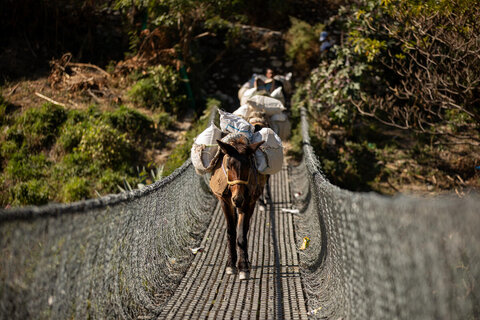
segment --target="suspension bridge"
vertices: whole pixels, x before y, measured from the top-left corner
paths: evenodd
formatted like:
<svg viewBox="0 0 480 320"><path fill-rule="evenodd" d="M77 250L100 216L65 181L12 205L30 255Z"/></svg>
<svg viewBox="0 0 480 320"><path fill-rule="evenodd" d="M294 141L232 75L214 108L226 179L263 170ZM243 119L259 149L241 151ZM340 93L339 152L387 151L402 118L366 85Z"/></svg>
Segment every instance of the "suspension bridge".
<svg viewBox="0 0 480 320"><path fill-rule="evenodd" d="M403 196L385 197L371 193L352 193L333 186L325 179L310 144L306 112L302 110L302 123L304 159L298 167L286 167L272 178L272 201L264 207L257 206L249 233L249 252L252 264L251 279L244 281L225 273L226 233L223 216L203 177L196 175L190 161L163 180L139 190L66 205L59 204L10 210L0 212L0 319L50 318L135 319L457 319L480 319L480 199L477 194L462 199L452 196L420 198ZM305 236L310 237L310 246L305 250L298 250Z"/></svg>

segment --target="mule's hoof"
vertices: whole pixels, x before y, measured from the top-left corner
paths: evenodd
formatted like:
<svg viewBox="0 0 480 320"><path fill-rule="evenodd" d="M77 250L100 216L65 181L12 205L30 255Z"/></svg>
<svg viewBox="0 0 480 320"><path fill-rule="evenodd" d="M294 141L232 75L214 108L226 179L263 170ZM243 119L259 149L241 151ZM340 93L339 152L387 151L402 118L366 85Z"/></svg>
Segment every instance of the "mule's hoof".
<svg viewBox="0 0 480 320"><path fill-rule="evenodd" d="M249 272L241 271L239 273L239 279L242 280L248 280L249 278Z"/></svg>
<svg viewBox="0 0 480 320"><path fill-rule="evenodd" d="M236 268L228 267L226 267L226 274L231 275L236 274Z"/></svg>

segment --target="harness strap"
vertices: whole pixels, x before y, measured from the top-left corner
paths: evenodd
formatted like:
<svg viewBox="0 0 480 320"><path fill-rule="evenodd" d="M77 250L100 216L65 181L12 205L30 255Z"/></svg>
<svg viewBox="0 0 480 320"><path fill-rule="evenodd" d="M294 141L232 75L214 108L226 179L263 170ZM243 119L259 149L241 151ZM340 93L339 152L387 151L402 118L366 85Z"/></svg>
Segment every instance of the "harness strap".
<svg viewBox="0 0 480 320"><path fill-rule="evenodd" d="M238 180L230 181L228 175L228 169L229 168L225 169L224 163L227 157L227 155L225 155L222 161L222 168L227 180L227 184L230 185L243 184L248 185L250 176L250 174L248 175L248 179L247 181L243 180Z"/></svg>

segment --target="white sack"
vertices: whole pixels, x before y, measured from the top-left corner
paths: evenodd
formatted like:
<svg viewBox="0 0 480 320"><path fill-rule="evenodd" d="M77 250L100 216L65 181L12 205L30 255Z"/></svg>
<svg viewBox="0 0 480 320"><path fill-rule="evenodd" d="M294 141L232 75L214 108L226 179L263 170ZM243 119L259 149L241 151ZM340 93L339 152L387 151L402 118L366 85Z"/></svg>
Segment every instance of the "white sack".
<svg viewBox="0 0 480 320"><path fill-rule="evenodd" d="M238 94L238 99L241 100L241 98L242 98L244 94L247 89L251 88L251 86L249 81L247 81L247 82L243 84L241 88L239 89Z"/></svg>
<svg viewBox="0 0 480 320"><path fill-rule="evenodd" d="M291 124L289 120L288 119L285 121L274 121L270 122L271 127L278 136L283 140L287 140L289 137L291 133Z"/></svg>
<svg viewBox="0 0 480 320"><path fill-rule="evenodd" d="M282 103L278 100L270 97L257 95L248 99L247 104L256 110L265 112L266 116L271 116L275 114L280 113L285 110L286 110Z"/></svg>
<svg viewBox="0 0 480 320"><path fill-rule="evenodd" d="M250 109L248 105L246 104L242 105L238 108L238 109L233 112L233 114L238 116L244 119L247 119L250 112Z"/></svg>
<svg viewBox="0 0 480 320"><path fill-rule="evenodd" d="M283 89L282 87L278 87L278 88L274 90L270 93L270 97L271 97L278 100L283 104L285 104L285 99L282 90Z"/></svg>
<svg viewBox="0 0 480 320"><path fill-rule="evenodd" d="M275 114L270 117L270 121L286 121L288 118L287 114L283 112L281 113Z"/></svg>
<svg viewBox="0 0 480 320"><path fill-rule="evenodd" d="M257 92L257 88L253 87L255 88L252 88L245 90L241 98L240 99L240 104L243 105L247 103L248 99L252 97Z"/></svg>
<svg viewBox="0 0 480 320"><path fill-rule="evenodd" d="M220 117L220 127L223 132L228 133L226 132L233 133L241 133L250 138L254 131L254 127L245 120L236 115L220 110L218 110Z"/></svg>
<svg viewBox="0 0 480 320"><path fill-rule="evenodd" d="M264 128L254 134L251 140L251 143L256 143L261 141L265 141L257 150L255 153L255 158L258 171L263 174L274 174L278 172L282 169L283 161L283 149L282 142L280 138L272 129L268 128Z"/></svg>
<svg viewBox="0 0 480 320"><path fill-rule="evenodd" d="M212 161L217 154L219 148L216 140L223 138L222 137L222 132L213 124L213 123L199 135L196 137L191 149L191 159L197 173L202 175L212 170Z"/></svg>

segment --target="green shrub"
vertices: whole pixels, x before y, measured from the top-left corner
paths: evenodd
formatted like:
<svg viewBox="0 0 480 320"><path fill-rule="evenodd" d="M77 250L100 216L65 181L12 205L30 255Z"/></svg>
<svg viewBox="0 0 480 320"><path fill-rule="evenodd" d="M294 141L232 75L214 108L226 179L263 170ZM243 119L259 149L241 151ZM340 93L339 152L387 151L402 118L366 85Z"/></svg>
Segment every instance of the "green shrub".
<svg viewBox="0 0 480 320"><path fill-rule="evenodd" d="M14 186L10 191L10 201L11 205L15 206L34 205L40 205L48 203L49 197L49 187L46 181L33 179L26 182L21 182Z"/></svg>
<svg viewBox="0 0 480 320"><path fill-rule="evenodd" d="M109 167L118 169L120 166L133 160L135 157L136 152L131 141L127 139L127 134L120 131L101 121L97 121L93 123L90 123L86 129L83 132L82 138L78 146L78 152L83 153L94 161L98 161L102 167L106 168Z"/></svg>
<svg viewBox="0 0 480 320"><path fill-rule="evenodd" d="M310 66L318 60L319 52L319 37L320 33L324 28L324 24L317 24L313 26L309 25L307 22L291 17L291 26L286 35L286 53L289 58L294 61L296 69L302 74L306 73L310 70Z"/></svg>
<svg viewBox="0 0 480 320"><path fill-rule="evenodd" d="M72 152L78 145L82 139L83 133L87 126L89 122L89 118L85 112L81 112L76 110L73 110L69 112L67 120L60 130L60 136L58 140L59 143L66 152Z"/></svg>
<svg viewBox="0 0 480 320"><path fill-rule="evenodd" d="M8 159L15 153L18 151L18 147L16 143L14 141L10 141L8 140L1 143L0 148L0 154L3 158Z"/></svg>
<svg viewBox="0 0 480 320"><path fill-rule="evenodd" d="M172 67L159 65L149 69L145 77L137 81L137 83L130 89L129 94L133 102L140 106L154 110L158 109L166 112L175 114L181 111L186 105L187 99L183 91L182 83L179 75Z"/></svg>
<svg viewBox="0 0 480 320"><path fill-rule="evenodd" d="M154 115L154 120L160 129L165 130L171 128L175 122L176 118L176 116L175 115L171 115L165 112L159 112Z"/></svg>
<svg viewBox="0 0 480 320"><path fill-rule="evenodd" d="M70 178L67 183L63 186L62 193L64 202L72 202L80 200L87 199L91 197L90 186L86 178L79 177L73 176L75 177Z"/></svg>
<svg viewBox="0 0 480 320"><path fill-rule="evenodd" d="M119 185L123 185L123 180L125 176L123 173L109 169L107 169L102 172L100 177L96 185L96 189L103 192L104 193L115 193L119 191L118 188Z"/></svg>
<svg viewBox="0 0 480 320"><path fill-rule="evenodd" d="M170 174L179 167L189 158L190 154L190 150L195 137L202 132L206 128L209 123L211 113L215 108L220 106L220 102L215 99L208 99L206 104L206 108L203 114L200 118L195 124L190 131L188 131L185 137L185 142L174 149L168 158L164 166L164 175L166 176Z"/></svg>
<svg viewBox="0 0 480 320"><path fill-rule="evenodd" d="M153 120L136 110L129 108L125 106L121 106L113 112L106 112L105 117L106 121L114 128L122 132L128 132L132 137L141 138L145 135L151 133L153 130Z"/></svg>
<svg viewBox="0 0 480 320"><path fill-rule="evenodd" d="M33 151L36 151L48 148L55 142L58 133L61 126L67 117L67 113L65 109L53 104L47 103L38 108L28 109L25 113L16 119L14 125L7 131L7 139L15 141L18 144L24 144L25 147Z"/></svg>
<svg viewBox="0 0 480 320"><path fill-rule="evenodd" d="M48 171L50 163L46 158L44 154L32 155L25 154L21 152L17 152L11 156L6 167L6 172L9 178L10 179L16 181L25 181L31 179L40 179L44 177Z"/></svg>
<svg viewBox="0 0 480 320"><path fill-rule="evenodd" d="M58 171L58 177L69 176L76 176L87 175L90 173L88 169L92 162L88 155L84 153L76 152L66 154L61 161L56 166L56 171Z"/></svg>
<svg viewBox="0 0 480 320"><path fill-rule="evenodd" d="M0 126L1 126L8 123L12 117L13 112L17 107L6 100L4 98L1 94L0 96Z"/></svg>

